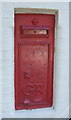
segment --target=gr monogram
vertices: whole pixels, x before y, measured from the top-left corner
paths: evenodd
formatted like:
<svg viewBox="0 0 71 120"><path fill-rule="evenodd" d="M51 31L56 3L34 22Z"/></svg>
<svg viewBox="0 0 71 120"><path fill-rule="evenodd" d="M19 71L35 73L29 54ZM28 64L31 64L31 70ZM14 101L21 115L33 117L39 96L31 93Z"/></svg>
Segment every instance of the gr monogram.
<svg viewBox="0 0 71 120"><path fill-rule="evenodd" d="M26 95L27 96L39 94L43 94L42 89L42 84L41 83L38 83L34 84L27 84L25 85L23 91L25 96Z"/></svg>

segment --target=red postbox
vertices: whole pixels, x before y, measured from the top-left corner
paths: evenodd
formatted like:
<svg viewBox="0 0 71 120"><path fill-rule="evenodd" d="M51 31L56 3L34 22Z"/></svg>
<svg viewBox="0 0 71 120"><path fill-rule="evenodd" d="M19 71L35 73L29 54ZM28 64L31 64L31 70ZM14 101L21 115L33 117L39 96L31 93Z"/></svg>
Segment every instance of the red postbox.
<svg viewBox="0 0 71 120"><path fill-rule="evenodd" d="M16 110L27 109L34 109L41 108L52 107L53 103L53 75L54 57L54 40L55 22L55 15L45 14L15 14L15 33L14 46L15 50L14 54L15 68L15 108Z"/></svg>

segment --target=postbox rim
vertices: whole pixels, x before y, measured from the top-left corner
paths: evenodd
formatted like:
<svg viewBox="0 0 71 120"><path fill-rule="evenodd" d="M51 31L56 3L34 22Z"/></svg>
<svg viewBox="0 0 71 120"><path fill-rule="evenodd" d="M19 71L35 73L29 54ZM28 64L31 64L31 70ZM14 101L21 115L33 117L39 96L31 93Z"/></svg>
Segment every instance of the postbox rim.
<svg viewBox="0 0 71 120"><path fill-rule="evenodd" d="M14 14L20 14L24 13L28 14L26 13L39 14L47 14L58 15L58 10L56 9L50 9L44 8L46 9L42 8L40 9L38 8L14 8Z"/></svg>

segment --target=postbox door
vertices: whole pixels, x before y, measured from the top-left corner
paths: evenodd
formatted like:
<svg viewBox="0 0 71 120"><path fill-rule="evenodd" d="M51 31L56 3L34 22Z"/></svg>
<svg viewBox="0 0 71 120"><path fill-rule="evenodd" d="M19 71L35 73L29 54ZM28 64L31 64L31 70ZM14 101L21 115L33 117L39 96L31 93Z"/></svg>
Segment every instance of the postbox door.
<svg viewBox="0 0 71 120"><path fill-rule="evenodd" d="M53 70L54 52L54 30L55 16L53 15L34 14L33 14L16 14L15 17L15 108L16 110L25 109L33 109L40 108L51 107L53 103Z"/></svg>

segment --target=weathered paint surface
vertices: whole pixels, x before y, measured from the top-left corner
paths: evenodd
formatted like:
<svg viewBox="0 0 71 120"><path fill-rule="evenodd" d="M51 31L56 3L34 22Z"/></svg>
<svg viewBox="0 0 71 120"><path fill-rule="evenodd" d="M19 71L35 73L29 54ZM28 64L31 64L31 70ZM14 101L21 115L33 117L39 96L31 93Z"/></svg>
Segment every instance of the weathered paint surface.
<svg viewBox="0 0 71 120"><path fill-rule="evenodd" d="M53 76L54 50L54 38L55 20L55 15L41 14L15 14L15 50L14 48L15 52L15 108L16 110L25 109L33 109L40 108L51 107L53 103Z"/></svg>

